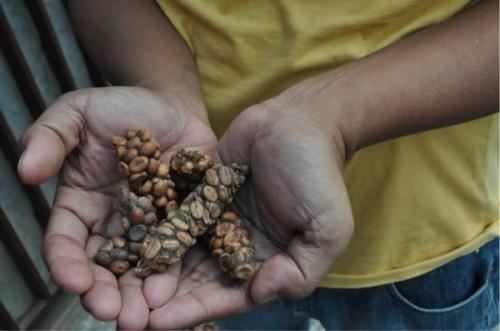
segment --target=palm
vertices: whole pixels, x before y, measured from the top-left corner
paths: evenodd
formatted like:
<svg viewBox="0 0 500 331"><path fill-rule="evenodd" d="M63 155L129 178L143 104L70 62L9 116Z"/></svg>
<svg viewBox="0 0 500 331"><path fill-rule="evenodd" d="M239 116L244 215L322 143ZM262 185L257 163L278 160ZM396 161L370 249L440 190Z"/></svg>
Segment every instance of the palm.
<svg viewBox="0 0 500 331"><path fill-rule="evenodd" d="M130 272L121 277L119 284L109 271L92 263L91 259L105 235L119 234L121 229L117 225L120 218L116 211L116 188L124 178L117 172L117 161L111 139L114 135L121 134L128 128L148 128L155 134L162 148L162 159L167 162L171 153L180 147L195 147L206 151L214 148L216 140L210 128L185 109L178 109L181 105L167 102L149 91L137 88L103 88L82 91L64 98L51 107L26 136L37 136L36 141L43 141L51 136L44 138L42 131L47 128L60 137L65 150L74 148L65 161L45 241L45 254L51 273L58 284L68 290L83 294L84 305L97 317L103 319L113 319L118 317L122 327L144 327L148 317L148 305L142 291L142 282ZM34 182L41 181L54 170L43 168L48 166L36 161L47 157L36 153L57 154L58 150L49 143L45 150L35 150L28 145L27 150L31 151L30 160L20 167L21 175L28 181ZM149 286L154 288L161 279L155 279Z"/></svg>
<svg viewBox="0 0 500 331"><path fill-rule="evenodd" d="M256 243L257 257L262 266L252 284L239 284L228 286L214 262L200 252L194 252L185 260L176 295L162 308L151 314L152 327L167 327L177 328L207 320L245 311L255 306L255 299L261 300L265 294L272 291L290 297L301 297L312 290L345 247L352 231L352 218L348 199L341 173L341 161L327 136L319 131L314 125L300 123L300 130L295 118L286 119L268 116L257 125L254 119L244 114L234 122L219 146L220 158L226 162L240 162L250 164L252 173L247 183L237 195L235 205L240 212L251 220L252 235ZM183 311L194 312L186 317Z"/></svg>

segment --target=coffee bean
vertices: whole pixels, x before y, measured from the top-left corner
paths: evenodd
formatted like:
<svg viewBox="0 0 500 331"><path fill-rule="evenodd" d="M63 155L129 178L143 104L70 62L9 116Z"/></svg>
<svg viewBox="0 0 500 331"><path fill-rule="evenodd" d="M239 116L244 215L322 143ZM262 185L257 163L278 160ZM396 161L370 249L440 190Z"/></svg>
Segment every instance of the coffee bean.
<svg viewBox="0 0 500 331"><path fill-rule="evenodd" d="M138 224L131 227L128 232L128 237L133 241L139 241L143 240L146 234L147 230L145 225L143 224Z"/></svg>
<svg viewBox="0 0 500 331"><path fill-rule="evenodd" d="M102 251L98 251L94 258L94 260L100 265L105 266L109 266L113 261L113 260L110 255L106 252Z"/></svg>
<svg viewBox="0 0 500 331"><path fill-rule="evenodd" d="M130 263L127 261L113 261L115 262L111 263L110 270L116 275L121 275L125 273L129 268L130 267Z"/></svg>
<svg viewBox="0 0 500 331"><path fill-rule="evenodd" d="M178 218L173 217L170 221L176 228L183 231L187 231L189 228L189 227L188 223L184 222Z"/></svg>
<svg viewBox="0 0 500 331"><path fill-rule="evenodd" d="M129 171L132 173L138 173L142 172L147 169L148 163L148 158L144 156L139 156L130 161L129 166Z"/></svg>
<svg viewBox="0 0 500 331"><path fill-rule="evenodd" d="M144 254L144 258L148 259L152 259L159 253L161 248L161 244L159 240L157 239L153 239L146 247Z"/></svg>
<svg viewBox="0 0 500 331"><path fill-rule="evenodd" d="M122 146L126 144L127 140L125 137L121 136L117 135L119 136L114 136L112 139L112 143L117 146Z"/></svg>
<svg viewBox="0 0 500 331"><path fill-rule="evenodd" d="M206 185L203 189L203 194L207 200L214 202L215 201L218 199L217 193L215 189L213 187Z"/></svg>
<svg viewBox="0 0 500 331"><path fill-rule="evenodd" d="M178 240L174 239L167 239L162 242L162 246L164 249L174 251L178 249L180 245L180 243Z"/></svg>
<svg viewBox="0 0 500 331"><path fill-rule="evenodd" d="M177 239L179 240L181 244L187 247L190 247L194 245L196 241L188 232L182 231L178 231L176 234Z"/></svg>

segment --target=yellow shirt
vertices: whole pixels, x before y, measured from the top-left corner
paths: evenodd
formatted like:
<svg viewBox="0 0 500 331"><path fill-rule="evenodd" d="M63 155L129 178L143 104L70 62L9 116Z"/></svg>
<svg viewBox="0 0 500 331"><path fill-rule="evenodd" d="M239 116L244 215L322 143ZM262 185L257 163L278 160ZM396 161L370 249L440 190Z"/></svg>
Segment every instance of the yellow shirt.
<svg viewBox="0 0 500 331"><path fill-rule="evenodd" d="M347 250L322 282L322 286L353 288L372 286L410 278L427 272L459 256L471 252L498 235L498 117L494 115L467 123L392 140L366 148L358 152L346 167L346 180L355 218L355 231ZM469 4L467 0L311 0L307 1L237 0L156 0L194 53L211 122L219 136L240 111L277 94L297 82L350 61L358 59L398 40L407 34L450 17Z"/></svg>

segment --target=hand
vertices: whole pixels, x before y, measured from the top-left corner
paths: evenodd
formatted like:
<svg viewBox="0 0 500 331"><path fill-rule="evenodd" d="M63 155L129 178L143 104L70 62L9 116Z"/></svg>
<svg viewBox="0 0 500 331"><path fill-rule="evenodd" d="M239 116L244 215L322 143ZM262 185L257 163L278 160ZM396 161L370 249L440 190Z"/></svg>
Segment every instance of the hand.
<svg viewBox="0 0 500 331"><path fill-rule="evenodd" d="M42 183L59 172L63 168L44 243L44 255L50 271L56 283L65 290L81 295L83 305L97 318L103 320L117 319L121 329L141 329L146 327L149 315L149 306L154 306L157 291L168 292L164 279L169 277L168 273L151 277L144 281L134 276L132 269L117 280L111 272L93 262L92 258L103 239L102 235L116 232L114 221L120 218L116 211L116 188L122 178L117 169L117 159L111 140L114 135L121 134L128 128L149 128L157 138L162 148L162 160L168 162L170 153L182 147L192 147L207 151L215 148L216 140L210 128L186 109L186 105L178 100L165 100L144 88L108 87L71 92L61 97L39 118L23 136L22 143L24 150L18 166L19 173L24 182L35 185Z"/></svg>
<svg viewBox="0 0 500 331"><path fill-rule="evenodd" d="M344 152L340 136L322 128L321 124L307 117L306 104L292 109L294 102L284 103L279 97L248 109L236 119L220 142L218 150L223 163L238 162L250 165L251 175L247 183L238 194L235 203L237 207L252 223L252 236L256 242L257 259L262 264L251 284L227 285L214 261L200 251L191 251L184 261L176 295L162 307L151 312L150 327L158 329L178 329L245 311L281 296L291 298L302 298L311 293L345 248L353 231L352 213L342 174Z"/></svg>

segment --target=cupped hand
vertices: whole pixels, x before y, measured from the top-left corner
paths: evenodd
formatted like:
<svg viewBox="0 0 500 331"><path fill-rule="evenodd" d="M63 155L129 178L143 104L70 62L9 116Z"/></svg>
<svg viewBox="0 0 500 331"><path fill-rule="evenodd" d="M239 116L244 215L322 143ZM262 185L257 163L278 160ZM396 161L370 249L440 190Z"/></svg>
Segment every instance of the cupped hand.
<svg viewBox="0 0 500 331"><path fill-rule="evenodd" d="M347 245L353 230L352 213L342 173L344 152L340 135L324 127L300 107L296 108L273 99L244 111L233 123L218 146L219 155L224 163L238 162L250 165L251 176L236 198L235 205L250 221L251 232L256 244L257 257L260 268L251 283L228 284L215 264L208 256L200 251L192 251L184 261L176 293L165 305L151 313L150 327L158 329L178 329L230 315L244 312L278 297L297 298L305 297L313 291Z"/></svg>
<svg viewBox="0 0 500 331"><path fill-rule="evenodd" d="M44 242L44 256L55 282L65 290L81 295L83 304L97 319L108 320L118 319L119 327L123 329L141 329L146 327L149 315L149 307L154 306L160 292L168 296L169 273L175 273L175 266L166 274L153 276L144 281L134 276L133 271L129 271L117 280L111 272L93 262L92 257L103 240L103 236L117 234L120 230L115 223L120 218L116 210L116 188L123 179L117 170L117 159L111 140L114 135L122 134L127 128L149 128L162 146L162 161L168 162L171 153L182 147L192 147L212 152L216 144L216 138L208 126L186 109L181 109L184 105L178 100L166 100L145 89L128 87L108 87L82 90L66 94L57 100L25 133L22 140L24 150L18 165L19 174L25 183L36 185L44 182L62 170L59 184Z"/></svg>

